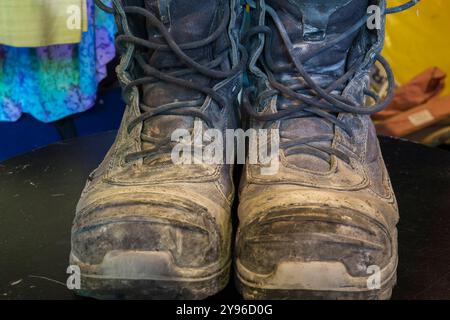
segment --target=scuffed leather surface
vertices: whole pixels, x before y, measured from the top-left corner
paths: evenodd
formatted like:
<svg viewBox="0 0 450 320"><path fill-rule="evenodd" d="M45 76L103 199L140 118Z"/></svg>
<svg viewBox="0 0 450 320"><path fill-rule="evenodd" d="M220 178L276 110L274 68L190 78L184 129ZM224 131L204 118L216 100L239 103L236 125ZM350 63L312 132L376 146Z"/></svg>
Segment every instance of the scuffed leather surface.
<svg viewBox="0 0 450 320"><path fill-rule="evenodd" d="M274 271L281 261L341 261L352 276L367 276L367 267L373 264L383 268L396 258L396 225L398 221L398 208L373 125L369 116L341 113L338 118L350 126L352 135L348 135L337 126L333 128L321 119L296 119L274 124L273 127L280 129L281 134L297 137L311 136L331 132L334 136L332 146L352 157L349 165L333 155L329 163L311 156L286 157L282 149L279 154L280 170L276 175L262 175L259 165L246 165L240 185L239 226L236 248L238 258L245 267L256 273L267 274ZM327 75L339 76L347 62L381 51L384 38L384 29L378 31L361 33L355 36L352 43L342 44L342 49L334 48L307 62L306 67L316 81L325 86L329 81ZM368 87L368 69L362 69L343 89L343 95L362 105L364 101L363 89ZM265 90L269 85L266 77L256 64L256 58L263 49L263 41L261 36L250 45L251 75L259 90ZM318 45L307 41L302 42L301 22L284 13L295 42L301 41L299 56L308 51L308 47ZM357 12L362 12L357 2L346 1L348 5L339 13L344 17L358 18ZM275 104L285 98L276 97L266 102L265 107L259 111L270 113L276 112ZM352 25L352 21L344 19L337 27L332 27L327 31L344 30ZM257 11L253 23L264 22L262 10ZM275 56L282 56L281 45L274 46ZM268 0L259 0L258 7L263 9ZM370 4L385 5L385 1L369 1ZM253 122L252 127L264 127L262 123ZM288 0L293 4L297 0ZM347 45L349 50L343 50Z"/></svg>
<svg viewBox="0 0 450 320"><path fill-rule="evenodd" d="M188 268L217 265L218 270L230 261L231 225L231 206L234 196L234 188L232 180L232 167L228 165L174 165L170 160L170 156L163 161L149 163L144 159L126 163L125 156L130 153L140 151L147 146L139 140L142 133L162 134L167 135L168 128L188 128L192 123L181 117L176 121L162 117L155 118L143 125L139 124L128 134L127 125L140 114L139 103L142 94L135 89L129 97L130 102L126 109L116 140L102 163L90 176L78 204L72 232L72 251L81 261L91 264L98 264L109 250L169 251L177 265ZM208 98L201 109L210 115L216 128L223 130L236 127L236 106L235 101L241 85L241 73L231 79L215 84L214 89L222 95L227 101L226 109L220 110L215 102ZM230 5L232 13L230 21L229 33L222 36L233 44L229 54L229 62L224 68L230 68L238 62L236 30L240 28L242 9L234 0L210 0L207 4L214 2L215 6ZM184 97L186 91L175 88L166 91L167 87L149 87L144 90L144 99L156 105ZM134 50L129 50L123 54L121 63L117 70L120 81L124 85L130 82L131 75L137 72L129 62ZM131 20L131 28L141 32L145 23L141 19ZM179 10L178 0L172 0L172 10ZM144 2L134 1L133 4L143 6ZM146 5L151 8L151 1L146 1ZM211 21L210 33L214 25ZM181 14L176 13L177 20ZM167 120L171 124L167 128Z"/></svg>

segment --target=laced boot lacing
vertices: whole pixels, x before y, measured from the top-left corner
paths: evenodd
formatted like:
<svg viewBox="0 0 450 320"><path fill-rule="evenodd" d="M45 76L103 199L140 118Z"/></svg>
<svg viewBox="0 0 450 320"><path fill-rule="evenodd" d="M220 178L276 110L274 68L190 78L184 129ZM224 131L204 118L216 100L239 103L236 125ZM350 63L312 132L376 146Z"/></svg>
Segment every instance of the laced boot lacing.
<svg viewBox="0 0 450 320"><path fill-rule="evenodd" d="M179 78L186 75L199 74L214 80L223 80L231 78L243 70L246 63L247 55L243 46L239 45L241 56L240 62L229 71L222 71L217 69L228 57L226 52L213 60L204 64L189 57L183 50L196 49L210 45L220 37L227 29L230 17L230 6L224 6L223 18L218 28L205 39L189 43L177 44L164 24L150 11L144 8L135 6L123 6L119 0L112 0L113 8L108 7L100 0L95 0L96 4L105 11L116 15L120 19L119 34L116 39L116 46L123 53L127 50L134 50L132 57L134 63L138 65L144 73L144 77L133 79L123 88L125 100L131 89L161 81L199 92L204 95L201 99L182 101L177 101L158 106L148 106L140 102L141 114L129 123L127 129L129 134L138 124L157 116L166 115L188 116L200 119L209 127L213 128L213 123L209 116L200 110L208 96L224 109L226 103L224 98L210 87ZM145 61L145 49L169 52L175 55L185 67L172 71L160 70ZM170 137L164 138L157 138L142 134L141 141L152 143L153 148L126 155L125 162L143 158L151 159L165 151L170 152L172 143ZM148 24L157 29L165 43L159 43L137 37L133 35L128 25L128 19L129 15L137 15L145 18Z"/></svg>
<svg viewBox="0 0 450 320"><path fill-rule="evenodd" d="M266 12L273 22L281 37L283 43L287 50L291 63L275 65L271 54L273 30L267 26L261 25L249 30L246 39L259 34L265 34L265 43L264 54L259 56L258 60L263 67L272 88L263 91L255 98L256 87L245 88L243 96L243 106L246 113L252 118L258 121L270 122L307 117L320 117L340 128L351 137L352 133L350 126L337 118L339 113L348 113L369 115L379 112L388 106L393 99L395 84L393 73L387 61L379 54L375 52L370 52L365 56L354 62L342 76L325 88L320 87L305 70L303 64L313 57L350 36L365 26L369 16L363 16L356 24L340 35L326 43L318 49L299 59L296 55L294 47L283 24L275 10L266 4ZM336 92L360 70L374 63L379 62L386 71L388 86L386 97L382 100L375 92L364 90L364 94L374 100L375 104L368 106L358 106L348 99ZM286 155L301 154L309 154L329 162L332 154L350 165L350 156L335 148L317 144L319 142L331 142L335 138L332 133L303 138L292 138L280 143L280 148L284 150ZM277 106L277 113L265 114L257 112L254 107L258 110L261 102L279 94L289 99L294 103ZM293 70L297 72L303 83L286 84L277 80L275 74ZM402 11L414 6L419 0L406 2L400 6L387 9L381 14L385 15Z"/></svg>

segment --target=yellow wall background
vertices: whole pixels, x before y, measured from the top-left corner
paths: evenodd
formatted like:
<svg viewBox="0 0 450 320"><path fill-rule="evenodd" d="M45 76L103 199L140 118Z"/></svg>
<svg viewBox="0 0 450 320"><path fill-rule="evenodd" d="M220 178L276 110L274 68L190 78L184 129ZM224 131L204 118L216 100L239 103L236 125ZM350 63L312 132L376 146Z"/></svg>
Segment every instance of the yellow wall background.
<svg viewBox="0 0 450 320"><path fill-rule="evenodd" d="M406 82L419 73L430 67L437 66L444 70L448 75L447 85L445 92L450 95L450 0L422 0L418 5L404 12L387 16L387 30L385 46L383 54L392 65L397 82L401 84ZM388 6L403 4L407 0L388 0Z"/></svg>

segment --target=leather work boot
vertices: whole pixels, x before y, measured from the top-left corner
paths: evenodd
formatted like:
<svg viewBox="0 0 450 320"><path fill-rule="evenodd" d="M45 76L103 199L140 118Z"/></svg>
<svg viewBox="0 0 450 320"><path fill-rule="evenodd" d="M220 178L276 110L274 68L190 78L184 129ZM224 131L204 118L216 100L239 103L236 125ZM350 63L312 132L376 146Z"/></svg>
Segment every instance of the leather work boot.
<svg viewBox="0 0 450 320"><path fill-rule="evenodd" d="M117 45L122 57L117 73L122 85L127 106L116 140L102 163L90 176L77 207L72 232L72 249L69 262L81 269L81 287L78 294L99 298L199 299L215 294L228 283L231 260L230 248L231 228L230 209L234 193L231 166L220 164L187 163L177 166L172 160L172 149L177 142L170 138L175 129L184 129L193 136L194 122L201 122L202 129L213 128L223 130L236 127L237 96L241 88L242 69L245 65L245 51L239 49L238 35L242 9L234 0L114 0L112 9L97 0L97 6L115 15L118 26Z"/></svg>
<svg viewBox="0 0 450 320"><path fill-rule="evenodd" d="M254 86L244 89L243 107L249 118L250 128L279 129L279 169L275 175L262 174L262 165L246 165L240 187L239 224L236 247L236 279L243 296L248 299L389 299L396 281L398 208L370 115L386 107L391 99L394 84L391 70L380 54L383 45L385 15L410 7L413 3L387 10L385 0L258 0L252 12L252 26L247 35L247 44L249 48L249 75ZM386 70L390 83L388 96L383 100L368 89L369 71L377 59ZM379 28L368 13L375 8L370 5L377 5Z"/></svg>

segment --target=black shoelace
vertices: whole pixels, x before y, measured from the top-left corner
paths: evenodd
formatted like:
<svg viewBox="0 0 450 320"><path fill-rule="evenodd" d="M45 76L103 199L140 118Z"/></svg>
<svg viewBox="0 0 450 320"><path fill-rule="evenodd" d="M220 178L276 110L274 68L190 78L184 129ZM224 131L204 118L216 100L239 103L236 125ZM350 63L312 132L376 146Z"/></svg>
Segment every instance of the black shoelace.
<svg viewBox="0 0 450 320"><path fill-rule="evenodd" d="M344 75L337 79L326 88L319 86L305 70L303 63L363 28L369 16L362 17L357 23L342 34L327 42L316 50L300 58L296 56L294 47L281 20L275 10L266 4L266 12L273 22L282 39L283 43L287 50L291 63L283 64L274 64L271 54L273 30L266 26L257 26L248 31L247 38L260 34L266 35L264 52L258 59L267 75L271 88L262 92L255 96L256 87L245 88L243 96L243 108L249 116L257 121L270 122L299 118L314 117L322 118L340 128L351 137L352 133L350 126L339 119L337 114L342 113L364 114L369 115L379 112L389 105L393 97L395 84L392 70L386 60L379 53L371 52L348 68ZM348 99L335 92L344 85L362 68L374 63L379 62L386 72L388 84L386 97L382 100L375 92L364 90L364 94L373 99L375 103L369 106L358 106ZM350 157L346 154L335 148L317 144L321 142L333 142L334 134L324 134L316 136L302 138L288 137L287 141L280 143L280 147L286 155L307 154L315 156L326 161L333 155L350 164ZM255 111L254 105L260 106L262 101L280 94L294 102L277 107L277 113L265 114ZM275 74L281 72L295 70L302 79L304 83L285 83L277 80ZM420 0L414 0L397 7L385 9L384 15L398 12L408 9L416 4Z"/></svg>
<svg viewBox="0 0 450 320"><path fill-rule="evenodd" d="M208 97L215 101L221 108L225 108L225 99L210 87L179 78L186 75L199 74L214 80L223 80L231 78L243 70L246 63L247 55L245 49L240 45L241 61L229 71L218 70L223 61L229 57L227 52L204 64L189 57L183 50L196 49L210 45L220 37L227 29L230 18L230 8L225 6L223 18L218 28L205 39L183 44L177 44L164 24L150 11L144 8L135 6L123 6L119 0L112 0L113 8L108 7L100 0L95 0L96 5L103 10L116 15L119 19L121 32L116 39L117 48L124 48L121 50L134 50L132 58L145 74L143 77L131 80L123 89L125 99L134 88L162 81L202 93L204 97L200 99L185 101L178 101L158 106L149 106L140 102L141 114L130 122L127 128L129 134L138 125L154 117L164 115L188 116L200 119L209 127L213 127L213 123L209 116L200 110ZM141 133L141 140L152 144L153 148L128 154L125 159L126 162L144 158L150 159L158 156L165 152L170 152L172 142L170 138L156 138ZM175 55L180 62L186 67L167 72L157 69L146 62L145 54L148 49L168 52ZM157 29L165 43L154 42L147 39L143 39L133 35L128 25L128 19L130 15L140 16L145 18L148 24ZM144 49L145 51L137 50Z"/></svg>

